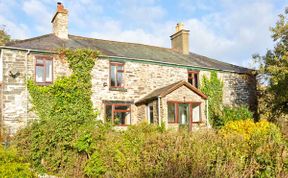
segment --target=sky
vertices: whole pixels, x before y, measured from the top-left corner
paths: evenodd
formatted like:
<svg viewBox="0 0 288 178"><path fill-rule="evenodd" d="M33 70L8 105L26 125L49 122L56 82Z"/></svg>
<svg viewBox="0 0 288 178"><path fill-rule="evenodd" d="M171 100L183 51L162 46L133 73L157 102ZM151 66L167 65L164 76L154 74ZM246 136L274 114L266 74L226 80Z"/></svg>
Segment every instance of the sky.
<svg viewBox="0 0 288 178"><path fill-rule="evenodd" d="M186 29L190 30L190 51L196 53L230 63L247 67L251 67L252 55L257 53L261 54L265 54L266 50L273 48L274 43L271 38L270 27L274 26L279 14L284 12L285 6L288 6L288 0L61 0L0 0L0 25L10 34L13 39L24 39L42 35L52 32L51 20L56 10L56 3L59 1L63 3L65 7L69 12L69 34L77 35L102 39L130 42L166 47L171 48L170 36L174 33L177 22L183 22Z"/></svg>

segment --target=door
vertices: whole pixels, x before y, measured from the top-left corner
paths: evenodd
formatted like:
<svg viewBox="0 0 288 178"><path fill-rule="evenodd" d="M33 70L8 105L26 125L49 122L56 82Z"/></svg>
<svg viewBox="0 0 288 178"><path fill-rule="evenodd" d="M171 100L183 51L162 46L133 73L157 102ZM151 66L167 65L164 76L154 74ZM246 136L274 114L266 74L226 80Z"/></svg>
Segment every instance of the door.
<svg viewBox="0 0 288 178"><path fill-rule="evenodd" d="M180 125L189 125L190 118L189 105L190 104L183 103L179 103L179 110L178 114L179 122Z"/></svg>

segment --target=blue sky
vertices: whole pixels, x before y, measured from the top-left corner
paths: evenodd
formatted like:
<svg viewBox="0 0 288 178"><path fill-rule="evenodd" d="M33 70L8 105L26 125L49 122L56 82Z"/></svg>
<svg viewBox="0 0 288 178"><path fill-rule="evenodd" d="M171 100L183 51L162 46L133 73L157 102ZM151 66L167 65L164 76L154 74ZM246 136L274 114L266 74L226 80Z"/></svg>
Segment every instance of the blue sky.
<svg viewBox="0 0 288 178"><path fill-rule="evenodd" d="M253 54L257 53L264 54L266 50L273 47L273 41L271 40L269 28L275 24L278 14L282 13L287 5L287 0L62 0L62 2L69 11L69 33L72 34L90 37L120 41L124 41L170 47L170 40L169 36L175 31L175 26L177 22L184 22L185 28L190 30L190 51L235 64L249 67L249 63ZM5 25L6 31L15 39L23 39L41 35L51 33L52 29L50 21L55 12L57 0L0 0L0 25Z"/></svg>

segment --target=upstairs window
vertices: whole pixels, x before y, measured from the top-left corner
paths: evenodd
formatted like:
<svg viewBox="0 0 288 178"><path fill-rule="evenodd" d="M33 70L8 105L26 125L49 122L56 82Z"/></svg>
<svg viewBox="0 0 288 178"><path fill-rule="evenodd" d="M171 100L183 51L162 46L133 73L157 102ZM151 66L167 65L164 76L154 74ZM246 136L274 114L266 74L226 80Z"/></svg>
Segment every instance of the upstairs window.
<svg viewBox="0 0 288 178"><path fill-rule="evenodd" d="M198 88L199 84L199 71L194 71L188 70L188 81L189 83L197 88Z"/></svg>
<svg viewBox="0 0 288 178"><path fill-rule="evenodd" d="M36 58L35 69L35 79L36 83L41 84L48 84L53 82L53 62L52 58L46 57L38 57Z"/></svg>
<svg viewBox="0 0 288 178"><path fill-rule="evenodd" d="M110 87L115 88L124 88L124 79L123 81L124 75L123 75L124 73L124 63L112 62L110 64Z"/></svg>
<svg viewBox="0 0 288 178"><path fill-rule="evenodd" d="M131 109L130 105L124 104L107 104L105 107L105 112L106 114L105 118L106 122L110 122L114 125L124 126L126 125L130 125L131 123Z"/></svg>

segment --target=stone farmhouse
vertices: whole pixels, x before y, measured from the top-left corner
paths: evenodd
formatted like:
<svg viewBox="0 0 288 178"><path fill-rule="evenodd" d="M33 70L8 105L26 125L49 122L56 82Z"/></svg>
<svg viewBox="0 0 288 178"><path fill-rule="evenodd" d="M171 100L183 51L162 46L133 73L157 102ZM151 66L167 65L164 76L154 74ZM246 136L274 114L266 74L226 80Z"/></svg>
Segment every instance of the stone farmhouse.
<svg viewBox="0 0 288 178"><path fill-rule="evenodd" d="M247 105L253 109L256 105L256 81L255 76L250 69L230 64L196 54L189 51L189 30L184 29L183 24L177 24L175 33L170 36L172 48L166 48L140 44L113 41L77 36L68 33L68 11L61 3L57 3L57 10L51 22L53 26L53 33L24 40L15 41L0 47L1 53L0 61L1 99L1 127L9 130L13 134L31 120L37 118L36 114L31 110L32 106L26 83L27 79L33 79L39 85L50 85L60 76L67 76L71 74L68 63L57 55L56 50L60 48L88 48L98 50L102 53L92 71L92 101L95 108L99 110L98 119L115 124L119 128L125 128L129 125L138 123L144 120L152 124L159 124L164 123L167 128L177 128L182 125L188 125L190 129L209 126L208 106L209 98L199 89L203 75L209 78L211 71L217 71L217 75L224 83L223 103L228 106Z"/></svg>

